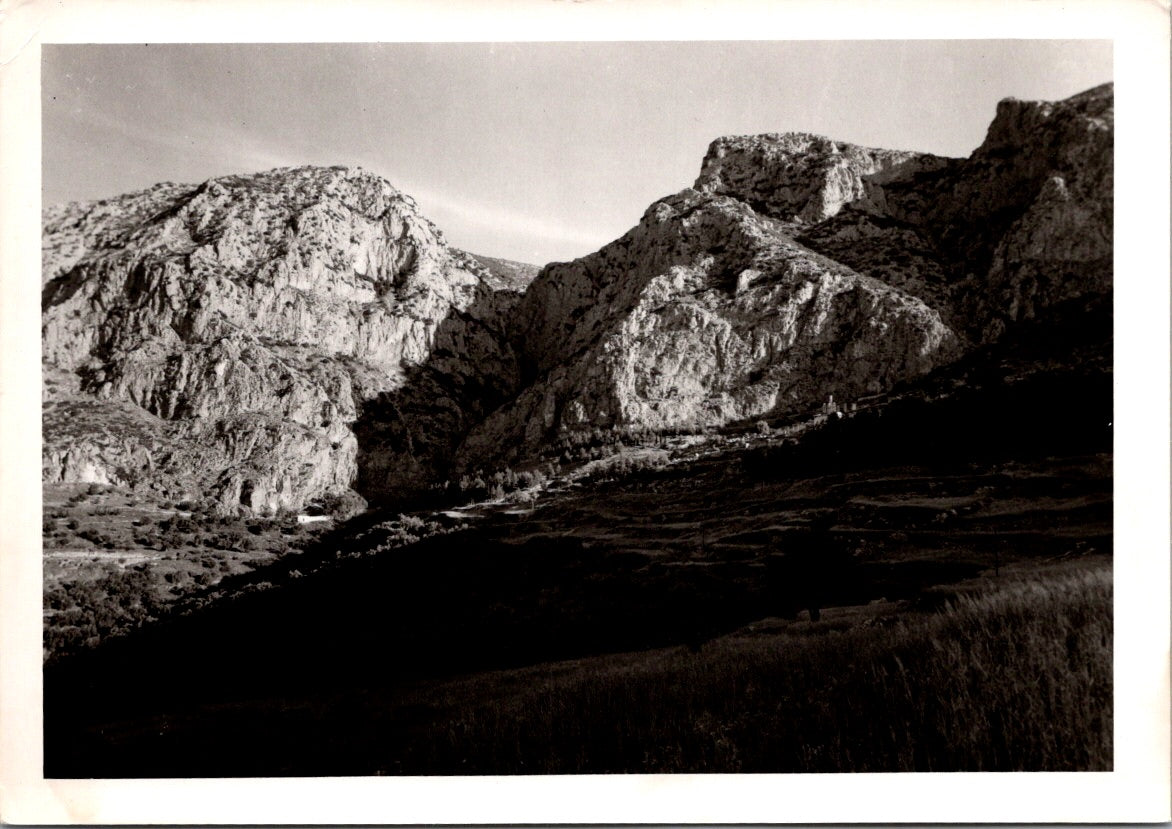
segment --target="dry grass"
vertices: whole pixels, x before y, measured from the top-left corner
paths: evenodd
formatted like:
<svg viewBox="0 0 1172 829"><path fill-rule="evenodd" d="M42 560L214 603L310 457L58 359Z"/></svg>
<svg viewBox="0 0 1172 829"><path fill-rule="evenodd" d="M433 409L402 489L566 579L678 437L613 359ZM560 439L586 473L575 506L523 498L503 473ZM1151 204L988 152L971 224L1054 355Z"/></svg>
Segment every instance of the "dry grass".
<svg viewBox="0 0 1172 829"><path fill-rule="evenodd" d="M396 760L382 771L397 773L794 772L1053 770L1109 770L1112 766L1112 584L1109 566L1002 583L988 593L960 596L939 614L904 617L890 625L836 630L832 624L810 625L780 636L722 639L696 655L681 649L658 652L640 660L591 661L590 670L531 675L523 690L502 702L443 700L458 711L432 739L413 746L387 747Z"/></svg>

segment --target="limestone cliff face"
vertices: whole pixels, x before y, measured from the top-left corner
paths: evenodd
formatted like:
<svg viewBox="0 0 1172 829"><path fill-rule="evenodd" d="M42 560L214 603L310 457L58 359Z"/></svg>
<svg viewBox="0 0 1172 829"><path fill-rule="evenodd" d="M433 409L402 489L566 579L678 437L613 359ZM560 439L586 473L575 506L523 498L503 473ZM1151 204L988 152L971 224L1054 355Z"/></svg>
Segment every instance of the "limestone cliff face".
<svg viewBox="0 0 1172 829"><path fill-rule="evenodd" d="M436 370L445 378L428 396L459 410L469 377L475 380L477 405L488 405L516 385L516 361L505 331L508 308L516 302L516 286L501 285L480 262L447 246L439 231L420 215L412 200L375 175L345 168L303 168L215 179L197 187L167 184L112 200L50 209L45 216L42 345L46 370L76 378L76 392L87 405L106 404L110 415L144 412L162 450L136 466L118 450L71 427L51 394L46 409L46 476L53 480L139 481L165 488L212 493L228 508L238 504L258 511L299 506L315 497L348 488L360 475L371 493L419 484L418 470L430 468L458 437L430 424L413 424L423 434L416 441L373 441L360 456L354 429L370 407L395 406L395 396L418 393L409 381Z"/></svg>
<svg viewBox="0 0 1172 829"><path fill-rule="evenodd" d="M984 143L967 160L865 148L802 133L721 138L712 143L694 187L652 205L636 228L593 255L543 269L518 308L525 389L470 434L459 454L465 466L528 456L569 431L599 427L701 428L742 419L810 410L832 395L840 401L885 390L957 358L968 348L998 338L1007 326L1069 299L1111 291L1113 96L1110 84L1057 103L1002 101Z"/></svg>
<svg viewBox="0 0 1172 829"><path fill-rule="evenodd" d="M198 186L166 184L115 199L45 210L43 250L44 476L48 481L93 480L217 497L225 509L294 507L349 486L372 498L409 493L457 470L534 458L571 432L601 428L700 429L746 419L809 412L834 397L840 404L920 376L1067 300L1109 296L1112 281L1113 93L1109 84L1057 103L1002 101L983 144L967 160L866 148L803 133L720 138L711 145L694 186L651 205L636 228L594 254L532 272L527 266L455 251L406 196L375 175L342 168L306 168L215 179Z"/></svg>
<svg viewBox="0 0 1172 829"><path fill-rule="evenodd" d="M570 430L600 427L699 428L762 415L815 408L832 395L842 399L878 392L900 380L924 373L960 354L956 337L924 302L810 251L787 235L786 227L733 198L687 190L652 205L637 228L597 253L574 262L548 266L527 292L520 308L526 370L534 380L512 404L497 411L470 435L463 449L465 463L473 465L503 448L513 457L523 457Z"/></svg>
<svg viewBox="0 0 1172 829"><path fill-rule="evenodd" d="M1057 103L1002 101L985 141L960 172L952 192L938 198L938 212L928 220L929 231L941 240L942 247L953 250L954 268L965 279L956 297L982 326L974 335L985 341L997 338L1014 321L1033 318L1053 304L1087 295L1109 293L1113 283L1113 85L1105 85ZM972 228L984 225L988 230L983 238L974 234Z"/></svg>
<svg viewBox="0 0 1172 829"><path fill-rule="evenodd" d="M785 133L719 138L711 144L694 187L701 192L728 195L746 203L762 214L802 224L815 224L835 216L847 205L881 213L885 206L885 183L908 179L917 172L937 170L948 165L946 159L922 153L866 148L805 133Z"/></svg>
<svg viewBox="0 0 1172 829"><path fill-rule="evenodd" d="M994 341L1013 322L1034 317L1052 305L1086 295L1109 293L1112 285L1113 217L1113 85L1106 84L1059 102L1001 101L982 145L969 157L885 183L883 209L877 211L865 204L848 204L835 219L804 230L800 240L829 256L926 298L951 323L973 343Z"/></svg>

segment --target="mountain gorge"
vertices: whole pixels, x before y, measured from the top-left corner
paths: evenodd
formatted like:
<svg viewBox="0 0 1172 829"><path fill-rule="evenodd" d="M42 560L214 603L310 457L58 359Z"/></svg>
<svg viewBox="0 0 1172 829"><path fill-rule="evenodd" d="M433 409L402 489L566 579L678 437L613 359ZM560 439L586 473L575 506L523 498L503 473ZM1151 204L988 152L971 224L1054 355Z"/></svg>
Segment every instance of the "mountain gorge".
<svg viewBox="0 0 1172 829"><path fill-rule="evenodd" d="M215 179L198 186L166 184L110 200L45 209L43 244L44 479L49 482L90 481L214 498L224 511L269 512L342 499L393 500L465 471L537 462L569 435L590 431L699 431L751 419L804 414L833 399L839 406L928 374L1066 301L1109 297L1112 282L1113 90L1109 84L1056 103L1003 101L981 146L967 159L865 148L799 132L716 139L693 186L651 204L636 227L594 254L539 270L453 249L406 195L371 173L343 168L305 168Z"/></svg>
<svg viewBox="0 0 1172 829"><path fill-rule="evenodd" d="M1003 100L980 146L967 158L868 148L800 132L721 137L712 142L691 186L653 202L629 232L585 257L538 267L459 250L393 185L361 169L305 167L156 187L106 200L43 211L43 772L51 778L962 771L1110 771L1114 766L1113 98L1110 84L1056 103Z"/></svg>

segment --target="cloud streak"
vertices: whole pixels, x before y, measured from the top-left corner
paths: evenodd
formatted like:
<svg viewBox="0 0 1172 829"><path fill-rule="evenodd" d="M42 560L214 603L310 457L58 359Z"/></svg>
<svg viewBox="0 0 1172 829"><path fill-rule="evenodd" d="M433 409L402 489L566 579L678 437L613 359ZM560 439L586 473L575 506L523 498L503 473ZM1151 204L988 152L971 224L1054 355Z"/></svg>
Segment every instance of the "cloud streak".
<svg viewBox="0 0 1172 829"><path fill-rule="evenodd" d="M391 179L391 183L416 200L425 216L434 222L452 242L488 254L546 261L578 257L597 249L617 236L614 229L559 221L548 216L477 200L418 183ZM216 175L319 163L328 150L281 146L230 123L190 122L183 130L159 124L134 123L106 111L90 109L71 118L74 130L93 142L94 136L115 139L120 146L135 148L140 155L159 159L200 158L199 167L210 171L194 178L178 175L179 180L193 184ZM363 158L361 165L373 171L380 167Z"/></svg>
<svg viewBox="0 0 1172 829"><path fill-rule="evenodd" d="M189 129L177 130L157 125L134 125L101 110L89 110L79 119L79 123L87 127L118 135L128 144L149 148L165 158L177 158L193 154L216 160L226 169L259 170L299 164L299 154L286 148L272 147L247 131L228 124L215 124L192 122Z"/></svg>
<svg viewBox="0 0 1172 829"><path fill-rule="evenodd" d="M401 189L416 199L424 213L448 235L456 237L451 228L460 228L460 233L476 239L498 239L500 247L518 251L539 250L579 251L568 258L592 252L615 238L616 234L607 229L560 222L545 216L478 201L411 183L405 183Z"/></svg>

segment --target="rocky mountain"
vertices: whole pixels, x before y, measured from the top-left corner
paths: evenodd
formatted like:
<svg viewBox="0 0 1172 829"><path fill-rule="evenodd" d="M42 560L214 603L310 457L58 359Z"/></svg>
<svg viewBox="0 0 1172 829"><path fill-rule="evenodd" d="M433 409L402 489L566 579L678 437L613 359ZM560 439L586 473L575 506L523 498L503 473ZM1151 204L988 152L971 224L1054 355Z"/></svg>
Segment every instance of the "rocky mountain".
<svg viewBox="0 0 1172 829"><path fill-rule="evenodd" d="M505 448L510 458L523 458L571 431L601 427L700 428L748 418L810 411L832 396L841 404L922 375L1062 301L1111 291L1113 88L1110 83L1057 103L1002 101L982 145L967 160L866 148L802 133L719 138L711 145L694 186L653 204L635 229L593 255L546 267L528 289L519 309L519 345L526 388L468 435L459 457L467 467L483 463Z"/></svg>
<svg viewBox="0 0 1172 829"><path fill-rule="evenodd" d="M214 179L198 186L164 184L116 199L47 209L44 223L43 350L45 391L43 476L47 481L98 481L215 497L224 506L270 511L344 493L357 483L373 493L426 480L473 416L515 388L518 366L505 325L524 279L494 274L471 256L451 248L410 198L374 175L359 170L303 168Z"/></svg>
<svg viewBox="0 0 1172 829"><path fill-rule="evenodd" d="M568 436L591 430L704 429L752 418L793 415L871 395L932 372L1068 300L1110 296L1112 280L1113 88L1109 84L1056 103L1003 100L981 146L967 159L866 148L803 133L726 137L712 142L694 185L651 205L635 228L594 254L541 269L454 250L406 196L375 176L358 170L309 168L221 178L196 186L166 184L115 199L46 209L43 246L44 478L49 481L91 480L214 496L225 509L274 510L357 491L370 498L397 497L461 470L532 461Z"/></svg>
<svg viewBox="0 0 1172 829"><path fill-rule="evenodd" d="M568 264L550 265L527 291L520 308L525 375L533 381L510 405L494 413L471 434L463 449L476 463L500 447L513 447L519 456L552 441L564 430L634 426L655 429L696 429L776 412L814 408L832 395L854 396L881 391L900 379L927 371L960 353L956 338L931 307L876 280L867 278L797 243L781 224L731 197L686 191L652 205L636 229L598 253Z"/></svg>
<svg viewBox="0 0 1172 829"><path fill-rule="evenodd" d="M1001 101L982 145L969 157L884 184L883 209L874 209L866 199L848 205L838 216L800 235L802 242L857 269L928 298L971 342L995 341L1012 322L1032 318L1054 304L1086 295L1110 293L1112 282L1113 216L1113 84L1102 85L1060 102Z"/></svg>

